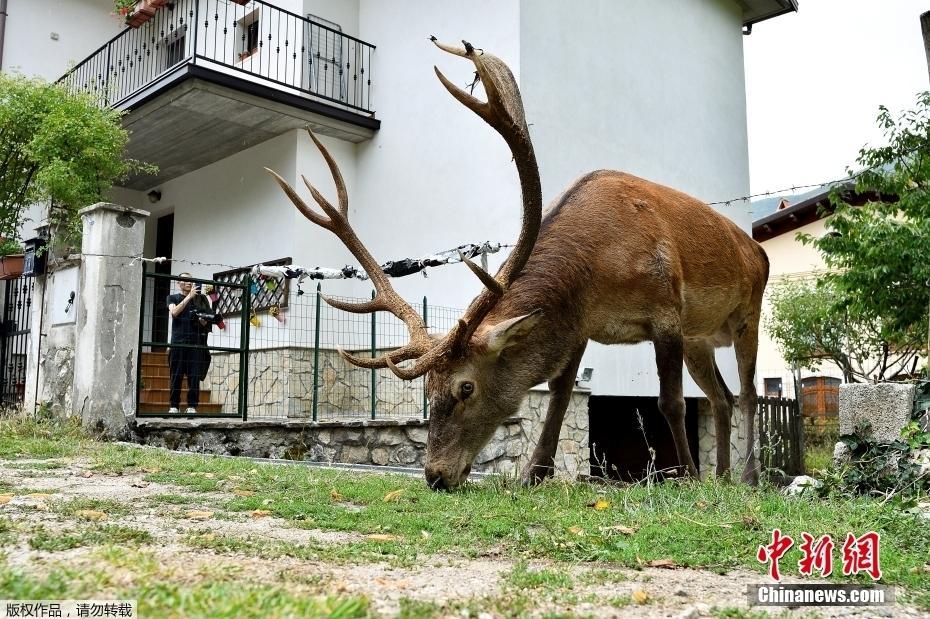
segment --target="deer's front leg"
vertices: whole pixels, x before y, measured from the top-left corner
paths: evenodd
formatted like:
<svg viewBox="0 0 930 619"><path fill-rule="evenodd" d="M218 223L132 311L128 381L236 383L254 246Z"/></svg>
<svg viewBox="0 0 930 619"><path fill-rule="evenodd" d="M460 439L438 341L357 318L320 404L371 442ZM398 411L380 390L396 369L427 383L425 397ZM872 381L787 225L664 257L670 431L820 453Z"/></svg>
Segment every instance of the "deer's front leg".
<svg viewBox="0 0 930 619"><path fill-rule="evenodd" d="M559 436L566 411L571 399L577 373L585 347L586 343L579 347L568 364L559 376L549 381L550 397L546 417L540 438L529 461L522 472L522 481L524 485L535 485L547 478L552 476L554 472L554 458L557 450Z"/></svg>

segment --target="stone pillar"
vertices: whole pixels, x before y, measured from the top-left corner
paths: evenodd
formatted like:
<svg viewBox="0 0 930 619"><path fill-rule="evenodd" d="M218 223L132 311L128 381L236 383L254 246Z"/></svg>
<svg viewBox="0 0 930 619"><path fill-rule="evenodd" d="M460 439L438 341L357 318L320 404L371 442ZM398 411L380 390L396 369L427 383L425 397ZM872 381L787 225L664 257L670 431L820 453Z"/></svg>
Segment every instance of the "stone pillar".
<svg viewBox="0 0 930 619"><path fill-rule="evenodd" d="M140 255L143 249L145 220L149 212L107 203L99 203L79 211L83 220L83 266L80 277L74 368L73 404L75 412L81 416L83 427L111 438L124 438L128 433L128 423L135 413L140 307L143 266L138 262L129 267L130 258L100 256L127 256Z"/></svg>

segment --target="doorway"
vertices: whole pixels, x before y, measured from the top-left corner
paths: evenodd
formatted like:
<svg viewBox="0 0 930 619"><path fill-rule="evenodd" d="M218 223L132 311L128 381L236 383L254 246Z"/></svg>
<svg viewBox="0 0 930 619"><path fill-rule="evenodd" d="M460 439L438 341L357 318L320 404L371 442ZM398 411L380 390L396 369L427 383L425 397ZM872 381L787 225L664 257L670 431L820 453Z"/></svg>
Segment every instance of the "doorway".
<svg viewBox="0 0 930 619"><path fill-rule="evenodd" d="M170 292L171 281L167 279L155 278L152 297L152 333L151 342L168 342L168 312L166 299ZM173 231L174 213L158 217L156 227L155 256L171 258L173 245ZM171 274L171 262L162 263L155 263L154 273ZM159 350L165 347L158 347Z"/></svg>

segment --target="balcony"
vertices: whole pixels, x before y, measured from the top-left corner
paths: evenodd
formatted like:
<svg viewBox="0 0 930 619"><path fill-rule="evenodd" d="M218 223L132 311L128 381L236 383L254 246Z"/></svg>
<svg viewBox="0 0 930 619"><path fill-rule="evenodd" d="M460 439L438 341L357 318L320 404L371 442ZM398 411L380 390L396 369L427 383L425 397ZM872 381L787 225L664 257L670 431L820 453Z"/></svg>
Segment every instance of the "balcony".
<svg viewBox="0 0 930 619"><path fill-rule="evenodd" d="M123 184L128 188L141 190L207 165L295 128L310 126L317 132L353 142L369 140L379 128L372 103L372 58L376 47L325 25L258 0L242 5L224 0L176 0L159 9L153 18L137 29L127 28L69 71L61 80L73 91L89 92L102 105L128 112L122 122L131 133L127 156L158 165L158 178L135 177Z"/></svg>

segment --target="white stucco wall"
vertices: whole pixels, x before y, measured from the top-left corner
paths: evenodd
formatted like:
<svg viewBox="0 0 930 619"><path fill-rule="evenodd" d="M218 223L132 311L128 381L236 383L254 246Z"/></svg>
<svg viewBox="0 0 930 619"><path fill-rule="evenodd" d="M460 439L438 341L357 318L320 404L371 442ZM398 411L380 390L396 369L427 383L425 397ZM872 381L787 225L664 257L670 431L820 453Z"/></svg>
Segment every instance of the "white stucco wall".
<svg viewBox="0 0 930 619"><path fill-rule="evenodd" d="M9 0L3 54L3 71L21 73L28 76L38 76L50 81L57 80L74 64L86 57L125 27L117 17L112 15L113 5L111 0ZM58 36L57 41L52 38L53 34Z"/></svg>

